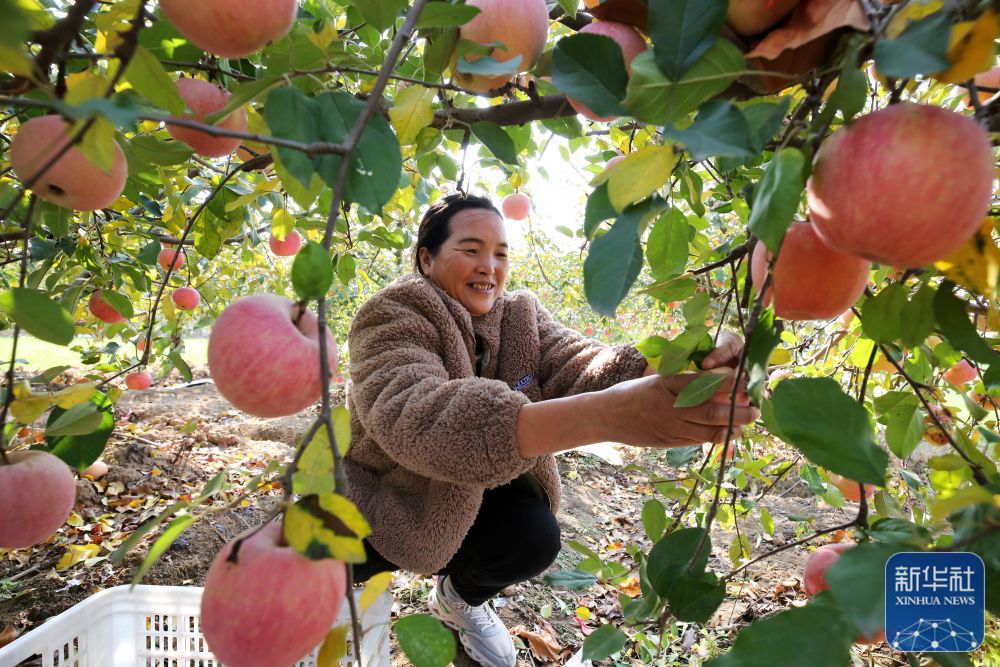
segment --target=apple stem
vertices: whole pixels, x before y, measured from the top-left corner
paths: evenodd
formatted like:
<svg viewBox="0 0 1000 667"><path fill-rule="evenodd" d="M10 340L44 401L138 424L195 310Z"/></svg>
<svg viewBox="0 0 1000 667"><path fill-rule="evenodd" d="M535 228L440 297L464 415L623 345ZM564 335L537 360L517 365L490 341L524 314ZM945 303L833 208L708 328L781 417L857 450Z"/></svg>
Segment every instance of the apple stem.
<svg viewBox="0 0 1000 667"><path fill-rule="evenodd" d="M304 299L296 302L295 306L297 310L296 314L293 320L294 325L295 325L297 329L307 309L308 300Z"/></svg>

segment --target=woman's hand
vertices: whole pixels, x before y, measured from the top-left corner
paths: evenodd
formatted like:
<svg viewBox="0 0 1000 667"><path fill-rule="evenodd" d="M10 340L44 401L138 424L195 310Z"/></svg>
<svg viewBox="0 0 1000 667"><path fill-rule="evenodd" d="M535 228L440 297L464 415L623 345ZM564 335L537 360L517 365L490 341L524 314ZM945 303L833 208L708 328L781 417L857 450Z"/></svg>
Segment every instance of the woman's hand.
<svg viewBox="0 0 1000 667"><path fill-rule="evenodd" d="M722 332L716 342L716 348L706 355L702 361L701 367L706 370L723 367L737 368L745 343L739 335L729 332Z"/></svg>
<svg viewBox="0 0 1000 667"><path fill-rule="evenodd" d="M671 376L647 376L621 383L595 394L600 414L591 414L593 419L601 421L602 439L636 446L667 447L698 445L707 442L724 442L730 418L730 407L727 401L708 401L698 406L682 408L674 407L677 396L686 385L705 373L695 373ZM759 409L746 405L736 405L733 414L734 428L753 422L759 417ZM733 387L734 373L728 369L717 369L711 373L727 373L728 377L717 391L716 396L728 397ZM735 336L738 347L743 343ZM719 356L730 358L728 353Z"/></svg>

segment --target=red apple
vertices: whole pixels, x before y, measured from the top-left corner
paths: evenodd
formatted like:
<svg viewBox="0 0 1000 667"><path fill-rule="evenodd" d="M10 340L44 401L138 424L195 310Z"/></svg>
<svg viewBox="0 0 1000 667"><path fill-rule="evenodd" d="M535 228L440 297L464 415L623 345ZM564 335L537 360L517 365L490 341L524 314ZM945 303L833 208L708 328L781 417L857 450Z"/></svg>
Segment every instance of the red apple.
<svg viewBox="0 0 1000 667"><path fill-rule="evenodd" d="M514 193L507 196L502 200L501 207L505 218L516 221L528 219L531 209L531 201L529 197L522 193Z"/></svg>
<svg viewBox="0 0 1000 667"><path fill-rule="evenodd" d="M974 80L978 87L984 87L992 89L1000 89L1000 65L975 75ZM979 90L977 87L977 96L982 104L988 104L998 93L988 90ZM971 108L969 97L967 93L963 100L963 105L967 108Z"/></svg>
<svg viewBox="0 0 1000 667"><path fill-rule="evenodd" d="M825 575L828 568L839 559L841 554L854 546L853 544L843 543L836 543L821 546L809 556L806 562L803 575L805 588L808 595L814 595L829 588Z"/></svg>
<svg viewBox="0 0 1000 667"><path fill-rule="evenodd" d="M963 359L943 373L943 378L954 386L959 387L978 378L978 370L967 359Z"/></svg>
<svg viewBox="0 0 1000 667"><path fill-rule="evenodd" d="M860 502L861 485L857 482L846 478L830 471L826 471L828 481L840 490L845 499L852 502ZM863 484L866 499L871 498L875 492L875 487L869 484Z"/></svg>
<svg viewBox="0 0 1000 667"><path fill-rule="evenodd" d="M103 290L98 289L93 292L89 298L88 303L88 308L93 315L105 323L113 324L125 321L124 317L103 299Z"/></svg>
<svg viewBox="0 0 1000 667"><path fill-rule="evenodd" d="M820 148L806 189L810 215L819 235L833 248L887 265L899 267L917 267L947 257L976 233L989 209L995 175L992 147L987 133L974 120L937 106L899 103L859 118L851 125L834 133Z"/></svg>
<svg viewBox="0 0 1000 667"><path fill-rule="evenodd" d="M297 230L292 230L282 240L278 240L274 235L270 236L268 241L271 252L278 256L293 256L297 254L301 248L303 241L302 235Z"/></svg>
<svg viewBox="0 0 1000 667"><path fill-rule="evenodd" d="M32 546L46 540L63 525L74 505L76 496L76 484L74 476L67 465L59 458L47 452L34 450L6 452L10 463L6 465L0 459L0 506L2 513L0 524L0 549L18 549Z"/></svg>
<svg viewBox="0 0 1000 667"><path fill-rule="evenodd" d="M788 15L802 0L729 0L729 7L726 20L729 25L736 33L746 36L759 34L774 26Z"/></svg>
<svg viewBox="0 0 1000 667"><path fill-rule="evenodd" d="M244 412L261 417L275 417L291 415L307 407L319 399L322 391L319 366L319 342L316 315L307 309L299 318L299 307L289 299L271 295L255 295L238 300L226 308L216 321L211 333L208 348L208 365L219 392L233 405ZM328 327L325 331L329 366L333 375L337 369L337 349Z"/></svg>
<svg viewBox="0 0 1000 667"><path fill-rule="evenodd" d="M201 0L197 2L190 0L160 0L160 8L181 34L198 47L215 55L231 58L238 58L257 51L269 42L279 39L288 33L299 9L297 0Z"/></svg>
<svg viewBox="0 0 1000 667"><path fill-rule="evenodd" d="M185 256L182 250L171 248L166 248L161 250L158 256L157 262L165 271L170 269L173 264L173 270L177 272L185 263Z"/></svg>
<svg viewBox="0 0 1000 667"><path fill-rule="evenodd" d="M480 13L460 28L460 37L483 45L501 42L505 47L493 49L491 57L500 62L506 62L516 57L522 56L516 71L521 72L530 70L543 52L548 36L548 10L544 0L467 0L466 4L481 9ZM485 93L500 88L513 78L514 73L495 76L466 74L459 72L453 60L452 73L455 84L470 91Z"/></svg>
<svg viewBox="0 0 1000 667"><path fill-rule="evenodd" d="M820 239L813 225L807 222L793 222L787 231L774 267L771 286L764 297L765 304L770 303L773 294L775 314L788 320L832 319L847 311L864 291L871 266L869 261L834 250ZM753 252L751 268L752 283L759 289L763 283L770 254L763 242L758 242Z"/></svg>
<svg viewBox="0 0 1000 667"><path fill-rule="evenodd" d="M192 113L183 118L200 121L207 115L220 110L227 104L231 95L228 91L218 85L197 79L186 78L176 81L178 91ZM206 157L221 157L231 154L239 147L242 140L234 137L214 136L202 131L175 125L167 121L167 130L172 137L189 145L196 154ZM245 132L248 126L248 117L246 109L241 107L214 124L215 127L236 131Z"/></svg>
<svg viewBox="0 0 1000 667"><path fill-rule="evenodd" d="M130 373L125 378L126 385L129 389L141 391L150 388L153 382L153 378L151 373L147 371L140 371L138 372Z"/></svg>
<svg viewBox="0 0 1000 667"><path fill-rule="evenodd" d="M106 208L116 201L123 191L128 174L125 156L117 143L112 143L112 164L109 172L105 172L76 147L71 147L38 179L33 178L69 141L68 125L57 114L33 118L22 124L11 142L10 159L13 170L23 182L35 179L31 190L46 201L69 209L88 211Z"/></svg>
<svg viewBox="0 0 1000 667"><path fill-rule="evenodd" d="M610 38L618 44L622 51L627 71L630 71L630 65L635 56L646 50L647 45L641 34L632 26L611 21L602 21L588 24L578 32L583 33L601 35ZM613 120L616 116L602 117L597 115L572 97L567 96L567 100L577 112L593 121L602 122Z"/></svg>
<svg viewBox="0 0 1000 667"><path fill-rule="evenodd" d="M234 543L227 544L214 560L206 576L201 605L201 629L209 648L222 664L243 667L278 667L295 664L323 641L336 619L346 593L346 573L343 563L331 559L311 560L284 544L281 525L270 523L248 537L249 530L236 539L243 539L235 562L228 560Z"/></svg>
<svg viewBox="0 0 1000 667"><path fill-rule="evenodd" d="M199 306L201 298L199 293L196 289L189 287L182 287L173 291L171 298L177 309L183 311L191 311Z"/></svg>

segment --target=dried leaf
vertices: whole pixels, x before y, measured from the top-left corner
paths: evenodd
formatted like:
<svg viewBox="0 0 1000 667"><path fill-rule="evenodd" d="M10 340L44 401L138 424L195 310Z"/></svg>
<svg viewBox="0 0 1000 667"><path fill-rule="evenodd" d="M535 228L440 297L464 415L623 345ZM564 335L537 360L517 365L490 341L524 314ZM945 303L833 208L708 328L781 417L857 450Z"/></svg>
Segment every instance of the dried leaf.
<svg viewBox="0 0 1000 667"><path fill-rule="evenodd" d="M520 625L511 630L512 634L525 640L529 645L534 656L539 660L546 662L559 662L563 651L563 649L554 636L544 630L537 632L528 631L524 626Z"/></svg>
<svg viewBox="0 0 1000 667"><path fill-rule="evenodd" d="M60 559L56 566L56 570L64 570L89 559L97 556L100 550L99 546L95 544L88 544L84 545L70 545L67 551Z"/></svg>
<svg viewBox="0 0 1000 667"><path fill-rule="evenodd" d="M18 631L11 625L5 625L1 631L0 629L0 648L1 648L13 642L19 635Z"/></svg>
<svg viewBox="0 0 1000 667"><path fill-rule="evenodd" d="M749 58L762 58L766 60L775 60L786 50L800 48L811 42L847 26L862 31L867 31L870 26L868 19L860 3L856 0L806 0L796 7L785 26L772 31L752 50L745 55Z"/></svg>

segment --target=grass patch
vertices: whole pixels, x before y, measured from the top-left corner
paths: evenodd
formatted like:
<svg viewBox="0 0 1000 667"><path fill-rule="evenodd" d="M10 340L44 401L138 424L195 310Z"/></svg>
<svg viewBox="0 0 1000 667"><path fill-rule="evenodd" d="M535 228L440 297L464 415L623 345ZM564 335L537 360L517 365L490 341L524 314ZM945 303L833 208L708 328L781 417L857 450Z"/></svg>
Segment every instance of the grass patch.
<svg viewBox="0 0 1000 667"><path fill-rule="evenodd" d="M40 372L51 367L67 365L73 367L82 368L79 352L71 348L78 346L89 347L91 342L87 337L78 336L70 346L60 346L37 339L22 333L18 339L17 353L18 365L31 371ZM183 357L190 366L203 365L207 363L207 337L195 338L185 338ZM9 362L12 342L12 336L0 336L0 362L5 366ZM130 344L123 347L121 352L128 355L127 360L132 361L130 354L134 351Z"/></svg>

